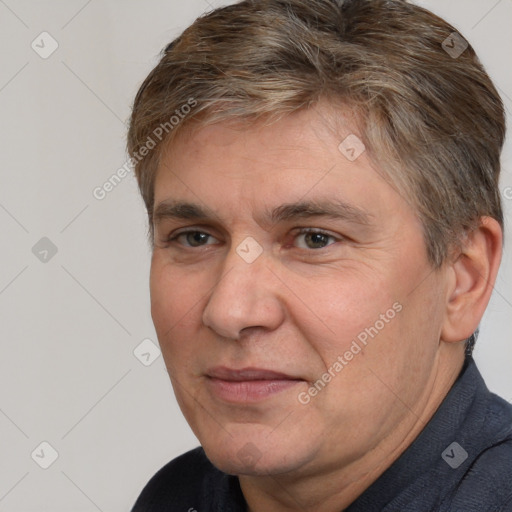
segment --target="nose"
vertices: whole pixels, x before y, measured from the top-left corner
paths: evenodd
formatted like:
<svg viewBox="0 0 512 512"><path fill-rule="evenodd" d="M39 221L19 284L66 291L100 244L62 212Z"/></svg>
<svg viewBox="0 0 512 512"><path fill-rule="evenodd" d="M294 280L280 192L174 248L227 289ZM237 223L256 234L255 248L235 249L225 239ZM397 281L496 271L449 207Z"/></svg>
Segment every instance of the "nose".
<svg viewBox="0 0 512 512"><path fill-rule="evenodd" d="M203 323L219 335L226 338L237 340L241 337L243 329L260 328L267 330L277 329L283 321L285 316L283 303L280 299L279 292L282 288L282 284L270 269L265 252L251 263L246 263L233 248L226 257L223 268L223 273L213 289L203 312Z"/></svg>

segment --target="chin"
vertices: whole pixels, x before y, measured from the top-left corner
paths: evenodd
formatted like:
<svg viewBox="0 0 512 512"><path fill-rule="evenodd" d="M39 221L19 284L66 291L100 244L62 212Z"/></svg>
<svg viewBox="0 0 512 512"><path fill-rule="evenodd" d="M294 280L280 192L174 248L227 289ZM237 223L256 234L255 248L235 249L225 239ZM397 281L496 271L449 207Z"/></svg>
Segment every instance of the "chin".
<svg viewBox="0 0 512 512"><path fill-rule="evenodd" d="M283 440L275 440L270 444L267 436L255 436L233 437L228 436L224 443L214 440L210 443L202 443L205 452L212 464L225 473L235 475L245 475L264 476L282 474L299 469L310 458L306 453L297 453L297 443L288 443Z"/></svg>

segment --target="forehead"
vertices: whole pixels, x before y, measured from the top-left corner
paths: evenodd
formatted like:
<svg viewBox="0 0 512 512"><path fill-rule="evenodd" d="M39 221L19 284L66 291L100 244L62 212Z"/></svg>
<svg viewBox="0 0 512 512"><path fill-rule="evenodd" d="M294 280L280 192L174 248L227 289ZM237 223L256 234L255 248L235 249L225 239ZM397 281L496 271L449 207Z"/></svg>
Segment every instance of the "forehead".
<svg viewBox="0 0 512 512"><path fill-rule="evenodd" d="M184 128L162 154L155 182L155 212L162 201L188 201L218 210L232 209L232 215L250 209L268 209L303 201L316 202L327 199L339 201L376 217L387 215L390 205L396 209L409 207L403 197L391 187L381 171L369 158L357 128L355 117L350 112L332 117L324 107L298 111L272 123L222 122L201 127Z"/></svg>
<svg viewBox="0 0 512 512"><path fill-rule="evenodd" d="M258 119L248 118L229 118L218 121L209 120L208 116L187 122L178 130L177 135L167 147L166 152L171 152L175 146L187 145L190 150L193 146L199 151L206 146L228 147L243 140L249 150L253 139L258 144L266 142L265 148L260 148L259 156L263 157L272 151L288 148L307 152L337 149L339 144L349 135L359 135L361 121L358 115L349 106L323 99L308 108L304 108L285 114L274 113L273 115L265 114Z"/></svg>

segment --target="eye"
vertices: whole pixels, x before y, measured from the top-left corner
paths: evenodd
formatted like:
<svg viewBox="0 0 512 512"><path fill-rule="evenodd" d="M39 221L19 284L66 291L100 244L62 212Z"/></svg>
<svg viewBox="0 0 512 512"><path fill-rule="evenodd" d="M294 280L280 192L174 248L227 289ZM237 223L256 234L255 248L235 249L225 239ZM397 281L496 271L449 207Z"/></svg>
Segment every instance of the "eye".
<svg viewBox="0 0 512 512"><path fill-rule="evenodd" d="M339 240L339 239L327 233L320 231L313 230L309 228L302 228L296 237L297 242L295 245L300 248L305 249L321 249ZM329 244L329 240L334 241ZM303 240L302 245L299 241Z"/></svg>
<svg viewBox="0 0 512 512"><path fill-rule="evenodd" d="M176 241L185 246L186 247L199 247L212 244L219 241L207 233L199 231L190 230L181 232L169 238L167 242L172 242ZM211 239L215 242L208 243Z"/></svg>

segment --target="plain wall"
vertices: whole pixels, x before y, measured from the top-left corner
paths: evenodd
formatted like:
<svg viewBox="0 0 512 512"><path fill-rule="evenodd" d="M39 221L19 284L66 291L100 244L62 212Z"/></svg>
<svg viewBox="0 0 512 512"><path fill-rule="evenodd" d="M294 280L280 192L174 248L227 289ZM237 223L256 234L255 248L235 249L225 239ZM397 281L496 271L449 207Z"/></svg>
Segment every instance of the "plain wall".
<svg viewBox="0 0 512 512"><path fill-rule="evenodd" d="M50 0L44 1L6 0L0 2L0 142L1 151L0 204L1 254L0 277L0 434L0 511L117 512L129 510L146 481L167 461L198 444L177 407L161 356L147 367L132 353L145 338L157 342L150 315L148 281L150 253L146 238L146 215L131 173L100 201L92 193L125 163L125 137L131 102L142 80L157 62L158 52L200 14L221 3L202 0ZM473 45L503 96L510 120L512 105L512 72L510 68L512 3L508 0L428 0L420 3L452 22ZM512 292L512 252L508 243L493 298L484 317L475 357L490 389L512 400ZM511 149L510 136L503 155L503 194L510 241L512 201ZM59 46L46 60L39 56L56 44L40 32L47 31ZM59 456L47 470L39 466L51 461L52 451L43 441L49 443Z"/></svg>

